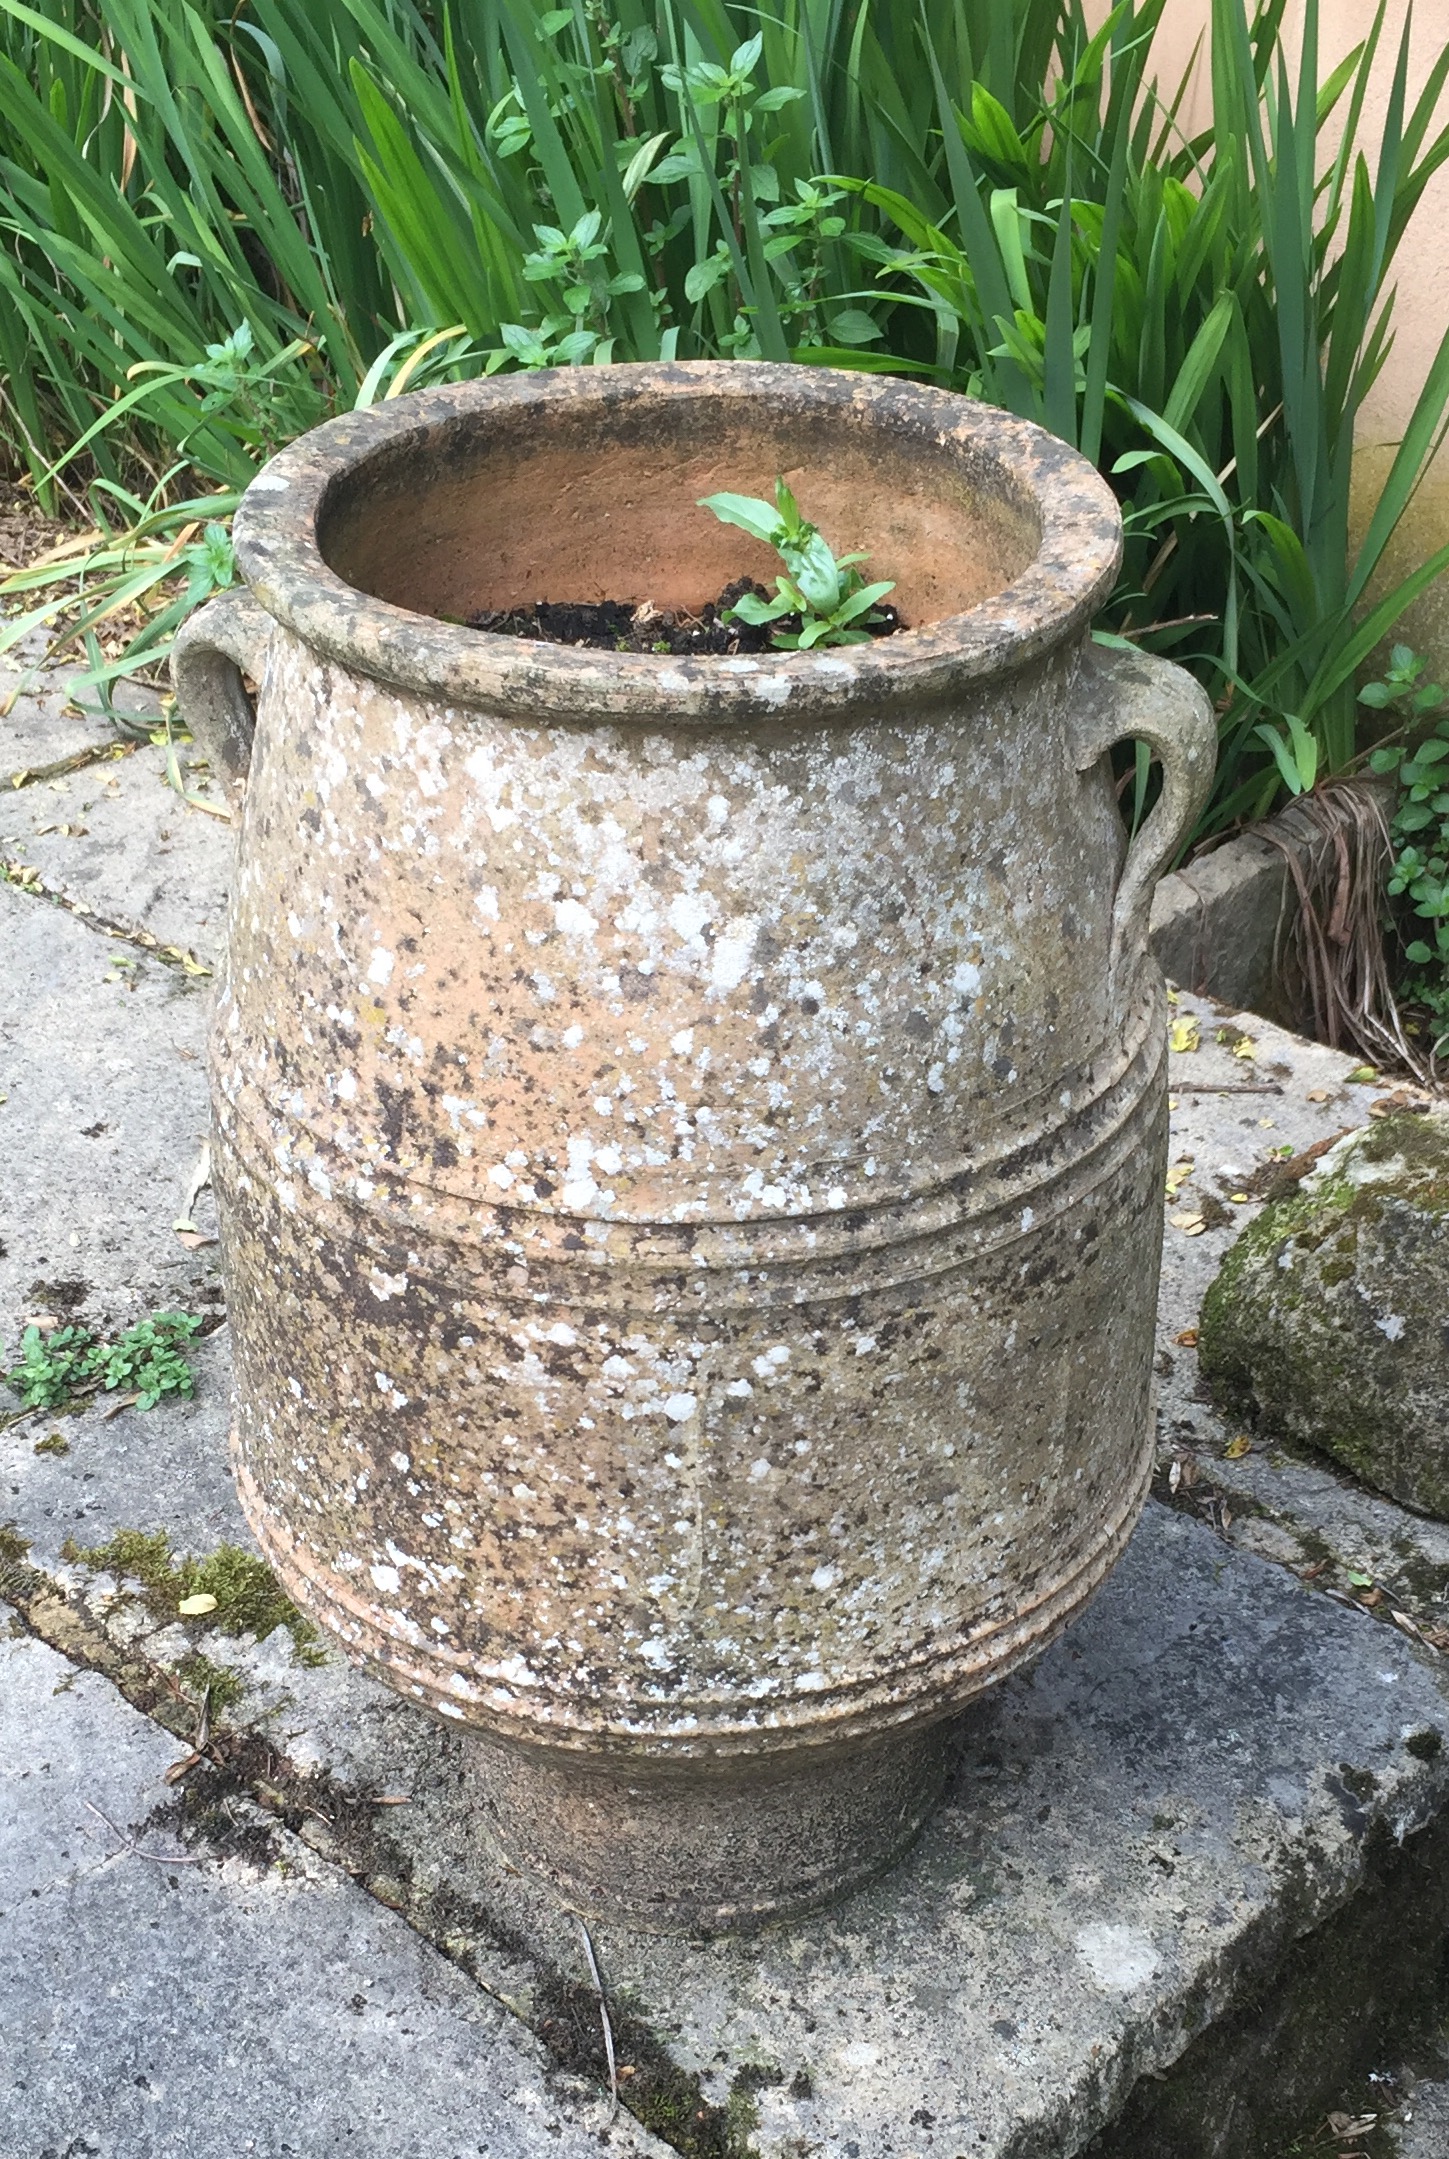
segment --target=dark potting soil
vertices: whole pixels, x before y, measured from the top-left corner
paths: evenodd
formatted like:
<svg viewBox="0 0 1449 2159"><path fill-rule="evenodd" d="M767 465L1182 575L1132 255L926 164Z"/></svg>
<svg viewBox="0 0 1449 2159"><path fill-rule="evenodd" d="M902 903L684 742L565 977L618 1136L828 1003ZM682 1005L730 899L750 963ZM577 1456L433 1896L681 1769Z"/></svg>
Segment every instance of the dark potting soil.
<svg viewBox="0 0 1449 2159"><path fill-rule="evenodd" d="M799 617L786 616L775 626L722 621L721 617L748 591L768 600L767 589L746 578L728 584L714 600L695 613L657 609L651 602L604 601L595 604L541 600L528 607L504 611L482 610L465 619L467 626L478 630L549 642L608 650L679 655L726 655L772 651L772 629L799 630ZM873 612L882 619L870 628L871 637L883 637L906 626L893 608L882 603Z"/></svg>

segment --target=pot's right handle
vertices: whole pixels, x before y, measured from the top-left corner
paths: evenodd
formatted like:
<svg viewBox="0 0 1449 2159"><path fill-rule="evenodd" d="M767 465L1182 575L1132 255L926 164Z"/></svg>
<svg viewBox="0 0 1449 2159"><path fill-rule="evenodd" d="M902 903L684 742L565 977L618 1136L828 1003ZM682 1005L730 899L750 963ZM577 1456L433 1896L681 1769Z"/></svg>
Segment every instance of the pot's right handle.
<svg viewBox="0 0 1449 2159"><path fill-rule="evenodd" d="M1218 741L1214 713L1206 692L1185 669L1152 654L1092 646L1085 666L1097 676L1079 741L1077 769L1086 772L1115 743L1129 739L1146 739L1161 760L1162 784L1157 802L1131 842L1118 884L1113 909L1111 971L1114 984L1121 982L1146 944L1153 889L1208 797L1216 764Z"/></svg>
<svg viewBox="0 0 1449 2159"><path fill-rule="evenodd" d="M255 710L243 684L243 673L259 680L273 620L244 586L216 595L182 625L172 645L170 668L180 717L202 747L233 805L239 799L249 766L255 727Z"/></svg>

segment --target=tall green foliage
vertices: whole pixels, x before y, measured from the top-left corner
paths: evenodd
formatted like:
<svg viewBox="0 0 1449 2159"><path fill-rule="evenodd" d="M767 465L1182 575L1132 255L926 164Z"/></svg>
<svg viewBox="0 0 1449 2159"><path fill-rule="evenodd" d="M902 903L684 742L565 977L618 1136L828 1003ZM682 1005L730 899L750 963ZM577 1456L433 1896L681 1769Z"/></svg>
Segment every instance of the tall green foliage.
<svg viewBox="0 0 1449 2159"><path fill-rule="evenodd" d="M1365 613L1367 592L1449 403L1449 340L1440 352L1365 539L1350 560L1348 514L1353 424L1388 349L1395 257L1408 218L1449 143L1433 125L1449 52L1411 103L1401 45L1383 135L1370 158L1359 144L1367 78L1384 39L1381 3L1358 49L1320 84L1314 0L1293 66L1279 33L1286 0L1213 0L1208 51L1214 124L1194 139L1181 127L1182 85L1155 81L1153 40L1166 0L1123 0L1094 32L1079 0L787 0L766 10L732 0L254 0L0 0L0 432L47 504L82 485L108 525L143 523L148 551L132 579L162 567L166 509L210 482L221 504L268 450L335 409L495 367L740 354L910 371L1038 418L1104 465L1123 499L1129 549L1112 628L1184 659L1209 683L1223 716L1223 757L1208 828L1259 811L1353 754L1353 672L1440 560ZM124 574L125 540L108 531L107 574ZM228 573L214 542L195 589Z"/></svg>
<svg viewBox="0 0 1449 2159"><path fill-rule="evenodd" d="M1447 47L1411 110L1406 95L1408 29L1398 48L1382 138L1372 165L1358 142L1365 96L1384 30L1381 0L1362 43L1320 84L1316 0L1308 0L1296 74L1279 39L1282 0L1248 14L1241 0L1212 0L1212 128L1191 140L1175 124L1185 85L1168 97L1150 78L1150 50L1164 0L1123 0L1093 37L1080 21L1055 44L1061 74L1052 88L1019 76L1003 99L976 73L964 98L934 69L943 157L932 187L903 197L874 180L852 184L896 226L896 246L861 243L878 258L884 292L908 279L931 317L939 378L1041 421L1103 463L1123 496L1129 555L1112 614L1119 630L1183 658L1206 678L1223 711L1223 754L1207 828L1265 809L1282 786L1297 793L1354 755L1353 674L1405 607L1449 562L1446 549L1366 612L1365 597L1449 408L1449 334L1439 350L1362 544L1349 547L1354 424L1389 349L1396 249L1427 181L1449 155L1449 128L1430 133L1449 69Z"/></svg>

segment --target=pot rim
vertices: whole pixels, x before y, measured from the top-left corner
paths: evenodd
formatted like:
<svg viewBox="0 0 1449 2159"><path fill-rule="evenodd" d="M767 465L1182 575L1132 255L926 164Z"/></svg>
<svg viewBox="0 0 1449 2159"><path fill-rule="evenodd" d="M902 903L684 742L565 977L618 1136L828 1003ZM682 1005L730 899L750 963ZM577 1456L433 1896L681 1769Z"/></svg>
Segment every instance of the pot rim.
<svg viewBox="0 0 1449 2159"><path fill-rule="evenodd" d="M937 702L965 684L1007 674L1065 644L1085 627L1114 584L1122 555L1122 519L1111 489L1085 457L1035 424L962 395L890 378L796 364L698 361L539 370L426 389L333 418L274 455L251 482L235 515L234 542L240 572L265 611L317 654L359 675L443 702L544 719L715 724L731 719L825 719L889 701ZM1013 581L973 608L865 645L804 653L692 657L599 651L474 630L400 607L348 584L324 559L319 537L329 498L358 467L392 444L496 410L534 404L542 414L584 402L622 405L644 394L699 400L702 391L715 396L786 402L881 424L996 463L1039 521L1041 536L1033 558Z"/></svg>

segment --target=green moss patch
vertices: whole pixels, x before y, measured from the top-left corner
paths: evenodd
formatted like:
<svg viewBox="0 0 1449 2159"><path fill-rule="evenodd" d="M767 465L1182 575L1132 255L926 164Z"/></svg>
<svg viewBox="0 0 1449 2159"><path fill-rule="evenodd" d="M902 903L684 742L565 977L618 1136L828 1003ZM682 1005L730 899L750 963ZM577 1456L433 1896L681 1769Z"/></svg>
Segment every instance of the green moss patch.
<svg viewBox="0 0 1449 2159"><path fill-rule="evenodd" d="M94 1573L106 1573L134 1586L141 1605L159 1622L177 1621L182 1601L204 1596L215 1597L215 1607L198 1617L204 1627L232 1636L251 1635L262 1641L282 1626L290 1633L299 1662L316 1665L324 1661L317 1628L285 1596L267 1565L257 1555L232 1544L223 1544L203 1558L173 1554L169 1532L122 1529L103 1545L83 1548L68 1540L61 1557Z"/></svg>
<svg viewBox="0 0 1449 2159"><path fill-rule="evenodd" d="M1422 1511L1449 1520L1449 1351L1442 1322L1449 1305L1449 1120L1403 1114L1351 1134L1315 1165L1315 1176L1267 1207L1231 1248L1202 1305L1198 1345L1201 1376L1219 1408L1268 1436L1324 1451L1365 1482Z"/></svg>

